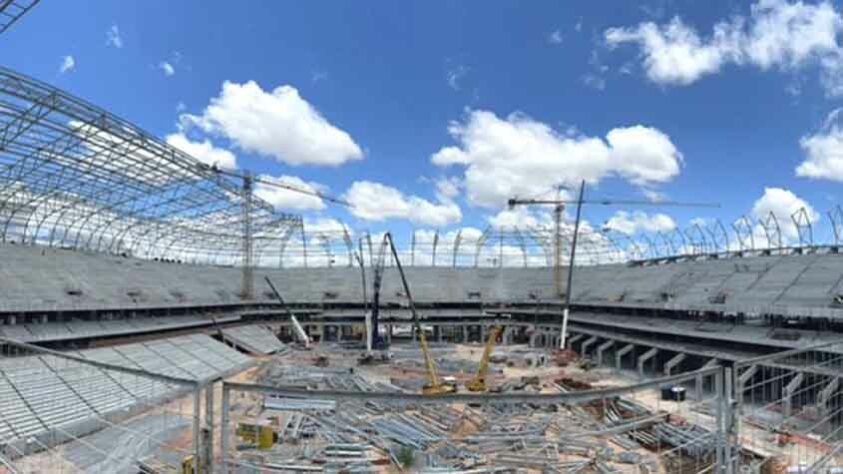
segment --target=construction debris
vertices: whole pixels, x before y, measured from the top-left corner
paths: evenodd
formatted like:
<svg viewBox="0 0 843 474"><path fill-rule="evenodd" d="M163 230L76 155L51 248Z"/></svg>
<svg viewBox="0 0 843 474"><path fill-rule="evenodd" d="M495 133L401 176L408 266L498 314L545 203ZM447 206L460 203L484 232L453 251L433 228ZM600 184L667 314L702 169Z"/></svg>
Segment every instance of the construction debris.
<svg viewBox="0 0 843 474"><path fill-rule="evenodd" d="M663 452L671 452L671 463L694 458L696 465L708 466L714 461L715 435L707 428L689 423L683 418L658 411L636 401L615 397L577 405L555 404L538 406L526 403L464 404L388 402L366 400L337 402L316 397L297 398L266 395L259 415L271 421L278 443L265 451L245 445L239 453L261 468L299 472L381 472L388 465L415 472L631 472L675 472L665 468ZM417 351L394 351L391 359L375 366L359 365L356 358L336 347L317 356L329 362L316 368L294 354L273 359L261 376L261 384L283 387L300 386L315 389L365 392L380 391L419 393L424 382ZM493 388L497 391L569 392L596 388L589 376L574 373L558 376L558 369L548 375L524 375L507 378ZM471 361L457 358L459 351L450 350L436 358L441 371L471 376ZM510 361L515 352L507 352ZM652 399L660 399L656 390Z"/></svg>

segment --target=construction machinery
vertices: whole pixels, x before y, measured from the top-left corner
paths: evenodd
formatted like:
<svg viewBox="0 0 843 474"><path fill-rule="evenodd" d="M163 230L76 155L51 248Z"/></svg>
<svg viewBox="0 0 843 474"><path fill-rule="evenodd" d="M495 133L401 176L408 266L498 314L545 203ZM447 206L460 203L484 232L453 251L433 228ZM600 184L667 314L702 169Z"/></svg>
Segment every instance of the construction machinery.
<svg viewBox="0 0 843 474"><path fill-rule="evenodd" d="M184 474L198 474L199 470L196 468L194 456L192 455L188 455L182 460L181 473Z"/></svg>
<svg viewBox="0 0 843 474"><path fill-rule="evenodd" d="M474 378L466 384L466 388L472 392L484 392L488 390L487 381L487 377L491 355L497 340L497 339L503 330L503 326L495 326L490 330L488 339L485 346L478 370Z"/></svg>
<svg viewBox="0 0 843 474"><path fill-rule="evenodd" d="M371 333L366 335L371 341L372 346L383 348L385 342L380 340L378 332L380 313L380 296L382 285L386 259L386 248L391 240L387 241L385 236L378 253L378 258L373 270L373 285L371 309L368 320L369 322L367 329ZM362 251L361 253L361 263L362 261Z"/></svg>
<svg viewBox="0 0 843 474"><path fill-rule="evenodd" d="M312 341L287 304L274 285L268 277L265 277L265 280L280 303L288 315L293 325L296 334L299 340L303 343L305 348L309 348Z"/></svg>
<svg viewBox="0 0 843 474"><path fill-rule="evenodd" d="M618 205L641 206L673 206L696 207L720 207L715 203L691 203L660 200L640 201L642 200L596 198L584 199L586 181L582 179L577 200L562 199L563 185L556 188L557 195L555 199L520 199L516 197L508 199L508 207L511 209L517 206L554 205L554 233L553 237L554 249L554 278L556 293L556 297L563 299L564 304L561 325L561 336L559 342L559 349L565 349L567 337L567 327L571 305L571 301L573 290L573 280L576 258L577 242L581 220L582 205L593 205L614 206ZM567 283L563 288L562 281L563 272L562 261L562 215L567 204L576 204L576 211L567 272Z"/></svg>
<svg viewBox="0 0 843 474"><path fill-rule="evenodd" d="M259 449L264 450L269 449L277 442L278 437L271 426L265 422L246 421L238 423L236 434L244 441L248 443L253 444Z"/></svg>
<svg viewBox="0 0 843 474"><path fill-rule="evenodd" d="M454 381L441 379L438 374L435 362L430 353L424 328L421 326L419 318L406 277L395 246L390 233L388 231L384 236L384 245L389 245L393 257L401 279L404 290L412 316L412 323L418 337L423 356L428 379L427 383L423 386L422 391L423 395L429 395L433 396L457 392L457 386Z"/></svg>

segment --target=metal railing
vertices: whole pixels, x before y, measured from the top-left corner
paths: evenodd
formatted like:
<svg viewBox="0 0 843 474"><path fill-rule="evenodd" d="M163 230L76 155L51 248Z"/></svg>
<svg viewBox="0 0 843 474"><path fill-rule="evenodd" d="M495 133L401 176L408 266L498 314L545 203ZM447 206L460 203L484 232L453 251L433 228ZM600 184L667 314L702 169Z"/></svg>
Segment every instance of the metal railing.
<svg viewBox="0 0 843 474"><path fill-rule="evenodd" d="M843 395L840 391L840 378L843 374L843 342L831 342L803 349L786 351L768 356L739 361L734 367L734 421L731 427L733 442L743 448L743 455L734 454L732 461L737 468L757 472L775 472L788 467L793 472L811 472L824 473L843 466Z"/></svg>
<svg viewBox="0 0 843 474"><path fill-rule="evenodd" d="M67 473L86 472L121 472L138 469L141 463L166 464L176 467L192 457L194 464L201 461L201 385L194 381L145 371L132 361L132 357L141 358L142 354L130 355L131 346L121 346L122 352L109 347L73 353L58 352L0 337L0 463L10 472L22 473L31 472Z"/></svg>

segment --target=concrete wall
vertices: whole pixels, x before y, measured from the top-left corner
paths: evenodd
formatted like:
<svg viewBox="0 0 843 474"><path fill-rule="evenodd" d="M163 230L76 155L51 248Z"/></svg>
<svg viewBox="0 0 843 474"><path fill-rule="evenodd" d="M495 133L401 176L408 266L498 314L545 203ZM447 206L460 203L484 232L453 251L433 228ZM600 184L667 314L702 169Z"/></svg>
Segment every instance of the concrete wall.
<svg viewBox="0 0 843 474"><path fill-rule="evenodd" d="M573 297L579 303L630 305L673 308L704 308L741 311L789 311L804 315L806 311L843 317L841 310L832 308L835 295L843 291L843 256L835 254L752 257L678 263L641 267L610 265L576 268ZM6 244L0 246L0 311L43 310L81 308L119 308L234 303L240 301L241 271L236 268L208 267L157 262L64 250ZM406 269L414 297L421 302L454 302L481 301L531 301L534 295L546 300L554 295L553 271L549 268L472 268L415 267ZM292 302L358 302L362 300L360 272L357 267L255 270L255 298L268 300L272 297L263 279L268 274L286 299ZM396 270L388 267L384 278L383 301L402 301L403 291Z"/></svg>

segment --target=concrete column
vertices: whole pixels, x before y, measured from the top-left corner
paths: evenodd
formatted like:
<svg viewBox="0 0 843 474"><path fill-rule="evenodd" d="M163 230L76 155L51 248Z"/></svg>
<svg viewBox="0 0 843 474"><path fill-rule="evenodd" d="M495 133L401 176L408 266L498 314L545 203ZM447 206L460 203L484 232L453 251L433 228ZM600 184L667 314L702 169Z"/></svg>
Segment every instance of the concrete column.
<svg viewBox="0 0 843 474"><path fill-rule="evenodd" d="M828 410L829 406L828 407L829 402L834 394L838 389L841 381L840 377L834 377L829 383L818 392L817 399L817 407L822 411Z"/></svg>
<svg viewBox="0 0 843 474"><path fill-rule="evenodd" d="M336 325L338 326L335 326L336 337L336 341L338 342L342 342L343 338L343 326Z"/></svg>
<svg viewBox="0 0 843 474"><path fill-rule="evenodd" d="M592 336L592 337L585 341L581 346L580 353L581 357L587 357L587 351L589 347L598 341L598 337L594 336Z"/></svg>
<svg viewBox="0 0 843 474"><path fill-rule="evenodd" d="M436 342L441 342L442 340L442 336L441 331L442 333L440 326L436 325L434 326L433 327L433 337Z"/></svg>
<svg viewBox="0 0 843 474"><path fill-rule="evenodd" d="M609 340L598 346L596 356L597 354L597 364L602 366L603 362L603 356L604 352L614 345L614 340Z"/></svg>
<svg viewBox="0 0 843 474"><path fill-rule="evenodd" d="M505 326L501 334L501 344L505 345L509 345L510 344L509 340L511 336L512 330L512 328L508 326Z"/></svg>
<svg viewBox="0 0 843 474"><path fill-rule="evenodd" d="M484 344L487 340L488 334L487 336L488 330L488 326L486 325L481 325L480 328L480 342Z"/></svg>
<svg viewBox="0 0 843 474"><path fill-rule="evenodd" d="M574 343L578 341L584 337L584 334L576 334L574 335L569 335L566 342L567 347L571 349L572 350L574 350Z"/></svg>
<svg viewBox="0 0 843 474"><path fill-rule="evenodd" d="M667 362L664 367L664 375L670 376L673 369L683 362L686 358L686 354L682 353L678 353Z"/></svg>
<svg viewBox="0 0 843 474"><path fill-rule="evenodd" d="M468 333L466 325L462 325L461 328L461 342L464 344L468 342Z"/></svg>
<svg viewBox="0 0 843 474"><path fill-rule="evenodd" d="M757 365L752 365L740 374L737 379L737 393L742 396L745 390L744 388L746 384L750 382L753 376L758 372L759 366Z"/></svg>
<svg viewBox="0 0 843 474"><path fill-rule="evenodd" d="M385 334L385 337L387 344L391 344L392 335L393 331L393 327L391 323L387 325L387 330Z"/></svg>
<svg viewBox="0 0 843 474"><path fill-rule="evenodd" d="M701 375L697 375L695 383L696 397L698 401L702 401L704 397L704 383L705 383L703 375L699 374ZM716 358L712 358L705 364L700 368L705 369L711 368L719 364L719 360Z"/></svg>
<svg viewBox="0 0 843 474"><path fill-rule="evenodd" d="M785 387L783 391L784 413L785 417L790 417L792 413L792 399L793 395L798 389L804 381L804 373L798 372Z"/></svg>
<svg viewBox="0 0 843 474"><path fill-rule="evenodd" d="M637 366L639 375L644 376L644 365L647 361L651 359L657 355L659 351L657 348L652 348L637 358Z"/></svg>
<svg viewBox="0 0 843 474"><path fill-rule="evenodd" d="M615 352L615 366L617 370L622 370L622 358L636 347L634 344L628 344L621 349Z"/></svg>

